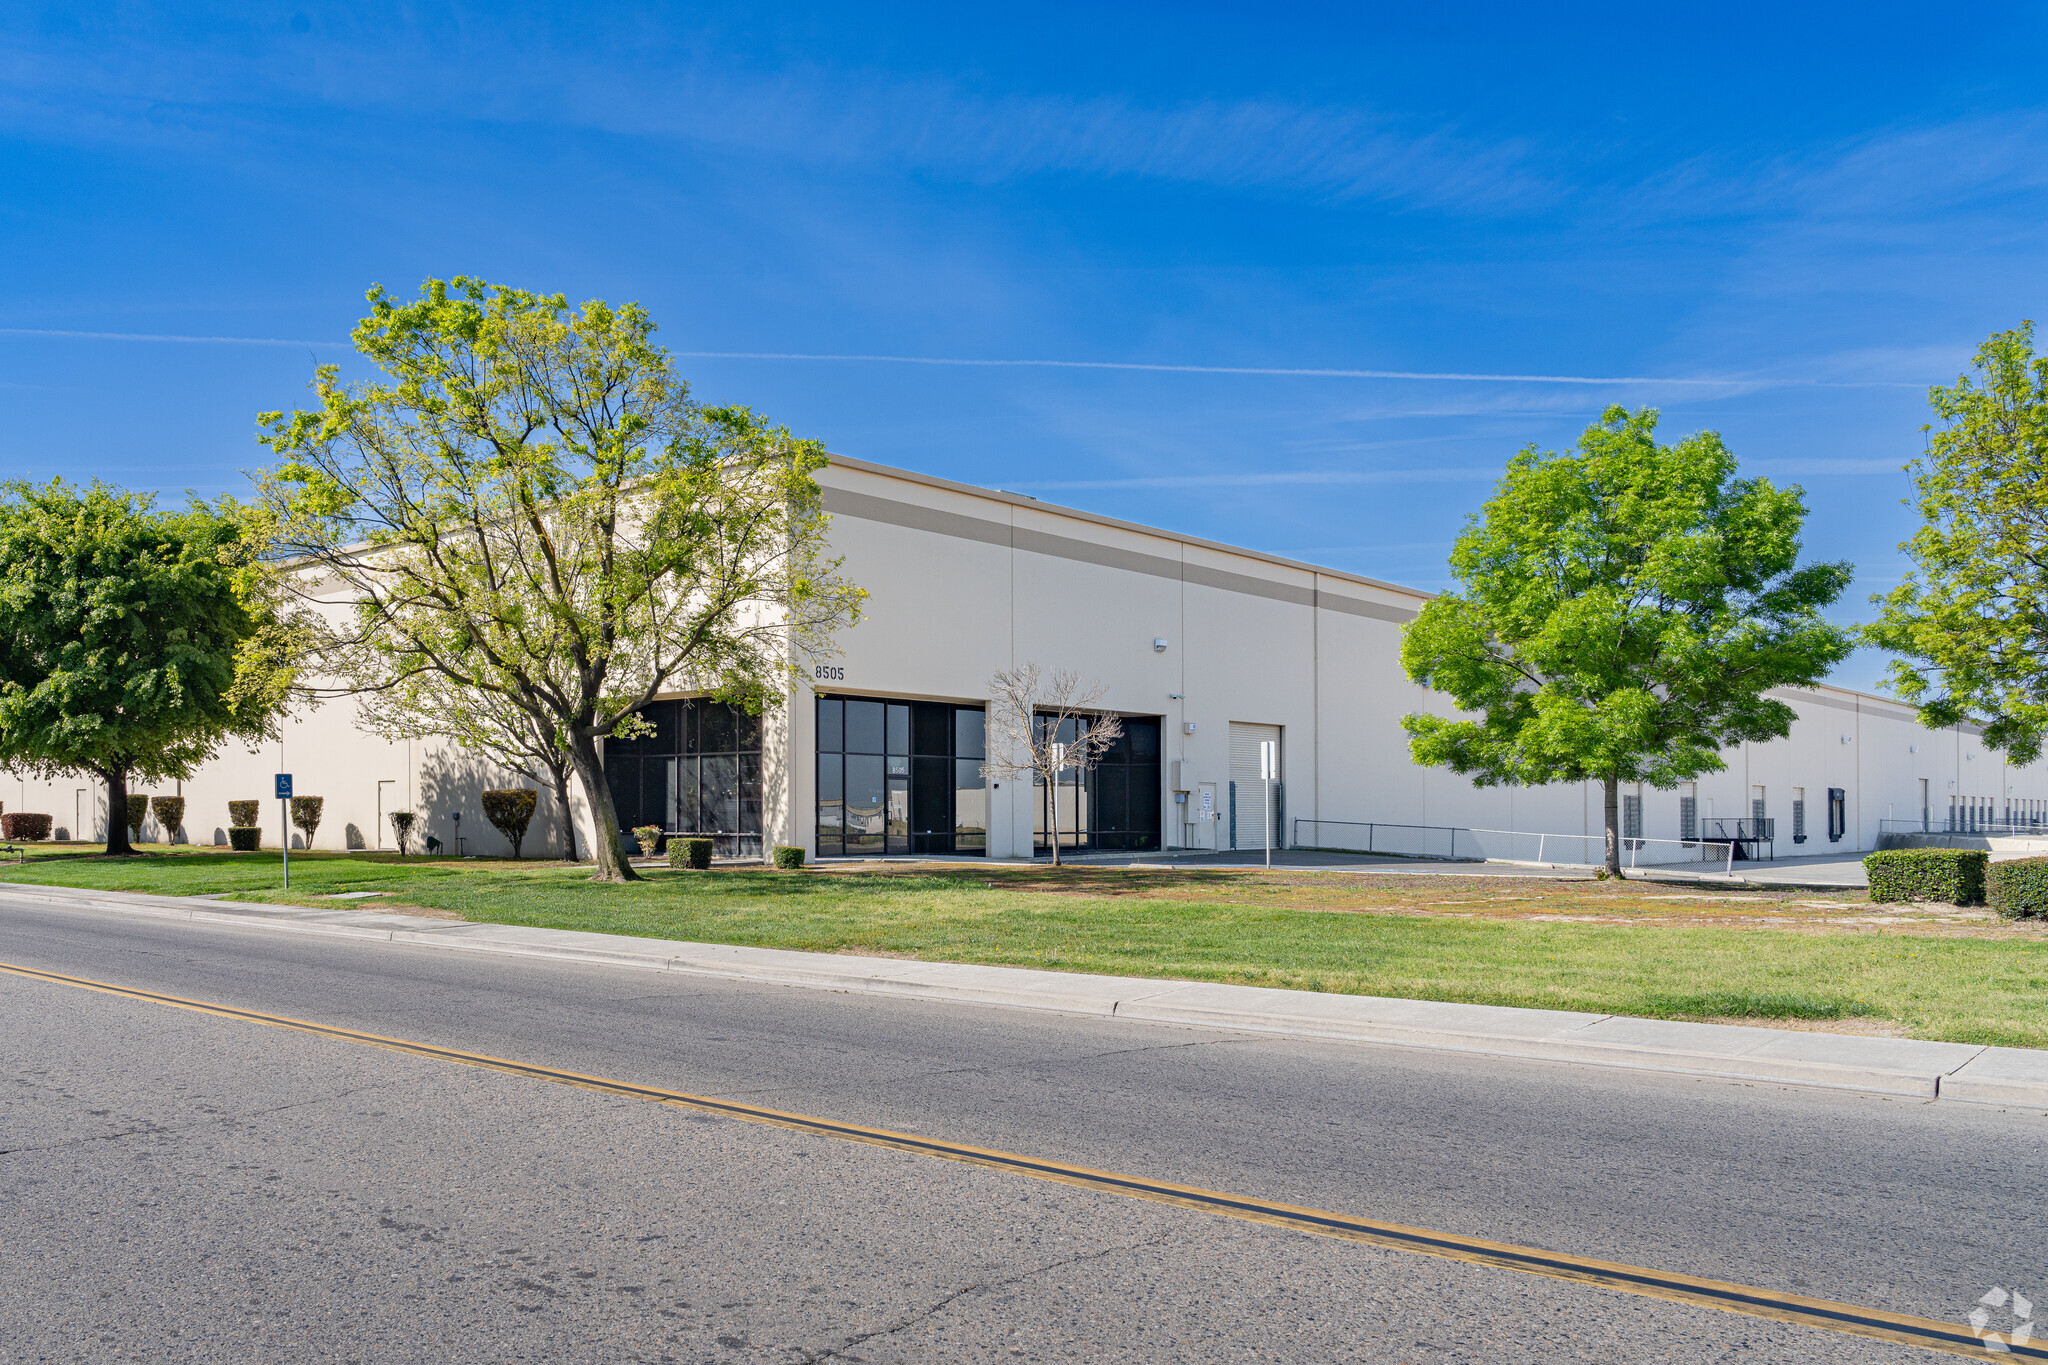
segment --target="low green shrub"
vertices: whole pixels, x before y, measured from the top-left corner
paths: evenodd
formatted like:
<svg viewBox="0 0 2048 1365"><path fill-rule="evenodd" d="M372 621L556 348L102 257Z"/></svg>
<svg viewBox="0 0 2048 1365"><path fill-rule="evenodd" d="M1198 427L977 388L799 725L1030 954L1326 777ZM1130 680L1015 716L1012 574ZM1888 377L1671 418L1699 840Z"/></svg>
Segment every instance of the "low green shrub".
<svg viewBox="0 0 2048 1365"><path fill-rule="evenodd" d="M1989 906L2002 918L2048 917L2048 856L1991 863L1986 874L1986 895Z"/></svg>
<svg viewBox="0 0 2048 1365"><path fill-rule="evenodd" d="M259 851L262 832L261 826L239 826L231 826L228 831L231 850L239 851Z"/></svg>
<svg viewBox="0 0 2048 1365"><path fill-rule="evenodd" d="M52 816L45 814L15 812L0 815L0 836L10 841L45 841L51 836Z"/></svg>
<svg viewBox="0 0 2048 1365"><path fill-rule="evenodd" d="M805 850L798 846L775 846L772 851L772 860L775 867L785 870L799 870L805 865Z"/></svg>
<svg viewBox="0 0 2048 1365"><path fill-rule="evenodd" d="M289 799L290 822L304 833L306 847L310 849L324 810L324 798L319 796L294 796Z"/></svg>
<svg viewBox="0 0 2048 1365"><path fill-rule="evenodd" d="M1892 903L1915 901L1932 901L1971 906L1983 902L1988 851L1967 849L1922 849L1879 851L1864 858L1871 901Z"/></svg>
<svg viewBox="0 0 2048 1365"><path fill-rule="evenodd" d="M713 840L705 836L669 840L668 862L673 867L703 870L710 868L713 849Z"/></svg>
<svg viewBox="0 0 2048 1365"><path fill-rule="evenodd" d="M132 840L140 841L142 829L149 812L149 798L147 794L131 793L126 796L126 823L130 831Z"/></svg>
<svg viewBox="0 0 2048 1365"><path fill-rule="evenodd" d="M642 856L652 857L662 836L661 827L654 825L646 825L634 828L631 832L635 842L639 845Z"/></svg>
<svg viewBox="0 0 2048 1365"><path fill-rule="evenodd" d="M512 845L514 859L522 857L523 841L537 807L537 789L492 789L481 792L480 803L487 819Z"/></svg>
<svg viewBox="0 0 2048 1365"><path fill-rule="evenodd" d="M175 796L157 796L150 798L150 807L163 831L166 842L172 842L183 827L183 816L185 808L185 798Z"/></svg>

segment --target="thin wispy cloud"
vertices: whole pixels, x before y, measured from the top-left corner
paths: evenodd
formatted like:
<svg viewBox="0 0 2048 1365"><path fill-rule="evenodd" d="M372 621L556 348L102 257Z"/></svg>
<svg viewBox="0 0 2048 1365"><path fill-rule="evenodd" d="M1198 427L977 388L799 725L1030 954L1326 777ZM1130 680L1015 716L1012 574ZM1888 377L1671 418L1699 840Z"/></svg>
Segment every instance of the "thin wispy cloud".
<svg viewBox="0 0 2048 1365"><path fill-rule="evenodd" d="M1885 458L1802 458L1793 457L1759 459L1742 462L1741 473L1772 477L1795 476L1862 476L1900 473L1908 461L1897 457Z"/></svg>
<svg viewBox="0 0 2048 1365"><path fill-rule="evenodd" d="M751 73L718 53L566 44L543 23L508 15L500 22L465 27L458 43L464 60L451 63L447 36L420 22L326 23L311 62L306 41L258 23L242 24L233 49L166 28L102 23L69 37L3 31L12 60L0 59L0 118L72 137L147 140L267 127L272 110L306 101L373 114L528 127L543 124L773 156L814 164L906 170L982 183L1046 174L1161 181L1486 212L1516 211L1557 201L1567 188L1536 169L1539 158L1523 140L1473 134L1446 123L1355 107L1255 97L1154 102L1118 93L1091 97L1039 92L980 93L952 81L795 63L769 75Z"/></svg>
<svg viewBox="0 0 2048 1365"><path fill-rule="evenodd" d="M1260 367L1079 360L966 358L862 354L679 351L673 354L689 358L776 361L881 363L938 366L1045 368L1261 376L1284 376L1383 380L1614 386L1681 386L1724 389L1777 387L1923 387L1889 380L1825 381L1790 378L1759 379L1662 376L1587 376L1475 372L1407 371L1318 367Z"/></svg>

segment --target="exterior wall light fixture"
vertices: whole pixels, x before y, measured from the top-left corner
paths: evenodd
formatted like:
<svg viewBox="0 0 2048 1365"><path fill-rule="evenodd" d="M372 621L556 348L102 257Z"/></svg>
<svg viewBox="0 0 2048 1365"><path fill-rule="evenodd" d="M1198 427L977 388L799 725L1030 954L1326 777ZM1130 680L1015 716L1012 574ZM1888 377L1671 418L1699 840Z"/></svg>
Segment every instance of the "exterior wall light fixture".
<svg viewBox="0 0 2048 1365"><path fill-rule="evenodd" d="M1183 730L1185 734L1192 734L1196 733L1196 723L1193 721L1188 721L1183 723Z"/></svg>
<svg viewBox="0 0 2048 1365"><path fill-rule="evenodd" d="M1169 641L1163 637L1155 637L1152 642L1152 646L1155 652L1163 652L1167 649Z"/></svg>

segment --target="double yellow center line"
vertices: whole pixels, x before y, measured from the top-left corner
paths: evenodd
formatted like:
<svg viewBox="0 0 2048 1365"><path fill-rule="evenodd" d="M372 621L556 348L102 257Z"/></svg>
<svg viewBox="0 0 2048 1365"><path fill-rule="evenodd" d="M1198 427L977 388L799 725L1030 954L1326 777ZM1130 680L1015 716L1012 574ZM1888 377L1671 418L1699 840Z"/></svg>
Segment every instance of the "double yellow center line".
<svg viewBox="0 0 2048 1365"><path fill-rule="evenodd" d="M1950 1353L1983 1356L1990 1354L1969 1327L1737 1284L1670 1273L1215 1191L575 1072L0 962L2 973L469 1066L752 1122L981 1166L1011 1174L1325 1236L1596 1286L1613 1290ZM2048 1361L2048 1344L2015 1343L2002 1353L2012 1359Z"/></svg>

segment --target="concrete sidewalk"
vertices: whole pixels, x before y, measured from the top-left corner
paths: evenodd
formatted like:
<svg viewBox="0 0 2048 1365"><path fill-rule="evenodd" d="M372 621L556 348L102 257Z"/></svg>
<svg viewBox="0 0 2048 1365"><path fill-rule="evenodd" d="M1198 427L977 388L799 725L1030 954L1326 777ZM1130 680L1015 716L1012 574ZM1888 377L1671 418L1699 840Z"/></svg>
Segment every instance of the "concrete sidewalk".
<svg viewBox="0 0 2048 1365"><path fill-rule="evenodd" d="M9 901L141 915L700 975L791 986L1084 1013L1147 1021L1347 1040L1370 1043L2048 1109L2048 1051L1642 1019L1602 1014L1462 1004L703 944L585 932L472 923L353 909L317 909L0 883L0 912Z"/></svg>
<svg viewBox="0 0 2048 1365"><path fill-rule="evenodd" d="M1863 889L1869 885L1860 853L1787 856L1774 859L1735 862L1732 874L1718 862L1655 865L1627 869L1626 877L1647 882L1700 882L1766 888ZM1593 867L1585 864L1430 859L1322 850L1275 849L1270 863L1274 869L1430 876L1472 876L1585 880L1593 877ZM1078 867L1117 867L1144 870L1238 869L1266 867L1266 855L1260 850L1217 852L1178 850L1166 852L1068 855L1063 862ZM1004 860L1008 865L1049 866L1048 860ZM894 862L918 861L914 856L879 860ZM933 854L929 861L958 861Z"/></svg>

